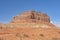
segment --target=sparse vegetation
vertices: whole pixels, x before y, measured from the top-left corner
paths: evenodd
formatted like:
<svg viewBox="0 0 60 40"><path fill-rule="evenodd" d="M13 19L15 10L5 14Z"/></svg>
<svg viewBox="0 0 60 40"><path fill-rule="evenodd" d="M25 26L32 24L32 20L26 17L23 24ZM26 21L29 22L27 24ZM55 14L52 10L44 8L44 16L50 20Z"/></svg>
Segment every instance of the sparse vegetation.
<svg viewBox="0 0 60 40"><path fill-rule="evenodd" d="M59 33L60 35L60 32L58 32Z"/></svg>
<svg viewBox="0 0 60 40"><path fill-rule="evenodd" d="M43 33L42 35L41 33L40 36L44 37Z"/></svg>
<svg viewBox="0 0 60 40"><path fill-rule="evenodd" d="M2 29L2 26L0 26L0 29Z"/></svg>
<svg viewBox="0 0 60 40"><path fill-rule="evenodd" d="M17 33L16 36L19 37L20 37L19 33Z"/></svg>
<svg viewBox="0 0 60 40"><path fill-rule="evenodd" d="M23 34L24 37L29 37L29 35L27 34Z"/></svg>

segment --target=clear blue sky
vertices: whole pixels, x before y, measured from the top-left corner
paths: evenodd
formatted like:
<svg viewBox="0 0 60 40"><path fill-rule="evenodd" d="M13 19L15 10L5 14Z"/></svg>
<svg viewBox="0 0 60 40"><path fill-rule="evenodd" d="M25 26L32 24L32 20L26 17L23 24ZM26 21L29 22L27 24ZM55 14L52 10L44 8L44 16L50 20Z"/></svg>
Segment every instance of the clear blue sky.
<svg viewBox="0 0 60 40"><path fill-rule="evenodd" d="M52 22L53 21L60 21L60 0L0 0L0 22L4 22L4 23L8 22L12 20L12 16L14 16L26 10L31 10L40 11L46 13L50 16Z"/></svg>

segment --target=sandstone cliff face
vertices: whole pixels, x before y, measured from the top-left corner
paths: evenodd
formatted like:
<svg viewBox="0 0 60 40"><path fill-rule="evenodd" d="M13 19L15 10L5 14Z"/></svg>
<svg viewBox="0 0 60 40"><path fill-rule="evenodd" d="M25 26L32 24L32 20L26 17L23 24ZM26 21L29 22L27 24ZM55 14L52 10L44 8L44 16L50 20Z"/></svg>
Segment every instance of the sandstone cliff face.
<svg viewBox="0 0 60 40"><path fill-rule="evenodd" d="M23 12L18 15L13 17L12 21L9 25L13 24L15 27L18 25L18 27L36 27L49 28L55 28L55 26L54 25L50 23L50 17L48 15L41 12L37 12L32 10L27 11Z"/></svg>
<svg viewBox="0 0 60 40"><path fill-rule="evenodd" d="M9 24L4 24L0 23L0 40L60 40L60 28L58 28L54 25L50 23L50 17L48 15L41 12L37 12L32 10L27 11L23 12L18 15L13 17L11 22L7 23Z"/></svg>
<svg viewBox="0 0 60 40"><path fill-rule="evenodd" d="M37 12L33 11L29 10L31 11L26 11L21 13L18 15L13 17L13 21L23 20L27 20L30 21L28 20L33 21L37 21L35 20L45 22L50 22L50 19L48 15L41 12Z"/></svg>

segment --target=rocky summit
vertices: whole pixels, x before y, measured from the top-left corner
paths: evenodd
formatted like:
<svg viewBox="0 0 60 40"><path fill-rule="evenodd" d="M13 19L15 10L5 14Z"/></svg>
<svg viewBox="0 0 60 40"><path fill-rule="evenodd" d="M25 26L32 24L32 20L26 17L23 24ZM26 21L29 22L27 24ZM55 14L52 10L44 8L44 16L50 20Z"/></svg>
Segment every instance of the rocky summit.
<svg viewBox="0 0 60 40"><path fill-rule="evenodd" d="M0 40L60 40L60 28L56 27L54 24L50 23L50 17L46 14L41 12L37 12L33 10L27 10L29 11L25 11L15 16L13 16L11 22L10 22L6 24L0 23Z"/></svg>
<svg viewBox="0 0 60 40"><path fill-rule="evenodd" d="M50 17L48 15L41 12L36 12L32 10L27 11L23 12L18 15L13 17L13 22L17 22L19 20L20 23L20 20L32 21L33 23L33 21L38 22L39 21L46 22L50 22Z"/></svg>

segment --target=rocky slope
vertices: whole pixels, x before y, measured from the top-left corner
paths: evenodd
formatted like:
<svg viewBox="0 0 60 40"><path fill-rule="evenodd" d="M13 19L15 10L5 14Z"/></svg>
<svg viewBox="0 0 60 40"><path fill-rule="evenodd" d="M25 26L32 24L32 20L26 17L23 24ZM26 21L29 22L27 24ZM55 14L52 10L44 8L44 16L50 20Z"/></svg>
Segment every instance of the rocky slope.
<svg viewBox="0 0 60 40"><path fill-rule="evenodd" d="M60 40L60 28L58 28L54 25L51 23L50 22L50 17L46 14L41 12L37 12L32 10L27 11L23 12L18 15L13 17L11 22L10 22L7 24L0 23L0 40Z"/></svg>

